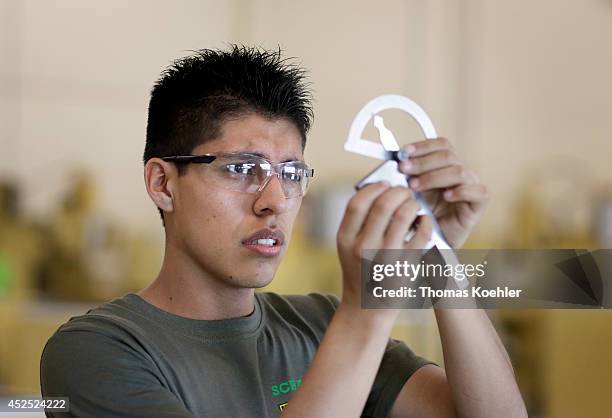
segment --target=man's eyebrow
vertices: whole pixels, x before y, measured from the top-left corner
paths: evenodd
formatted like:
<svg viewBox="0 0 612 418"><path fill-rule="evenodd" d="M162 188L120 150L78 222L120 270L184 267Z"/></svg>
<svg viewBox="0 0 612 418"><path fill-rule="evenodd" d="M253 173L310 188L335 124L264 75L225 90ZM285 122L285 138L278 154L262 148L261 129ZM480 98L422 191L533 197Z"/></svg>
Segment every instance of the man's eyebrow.
<svg viewBox="0 0 612 418"><path fill-rule="evenodd" d="M264 158L268 160L272 159L265 153L257 151L245 151L239 152L241 151L237 151L235 152L230 153L233 154L237 154L246 153L260 157ZM291 158L285 159L280 162L300 161L300 160L301 159L293 157L295 158Z"/></svg>

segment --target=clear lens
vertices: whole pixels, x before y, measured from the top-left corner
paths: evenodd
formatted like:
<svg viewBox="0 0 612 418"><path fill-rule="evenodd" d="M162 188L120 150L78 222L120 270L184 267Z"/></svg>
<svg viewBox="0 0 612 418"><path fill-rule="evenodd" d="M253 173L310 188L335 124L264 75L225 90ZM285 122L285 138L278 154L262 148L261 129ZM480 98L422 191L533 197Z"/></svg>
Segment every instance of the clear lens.
<svg viewBox="0 0 612 418"><path fill-rule="evenodd" d="M277 175L281 183L286 198L292 198L302 196L306 193L309 183L312 171L304 162L298 161L287 162L273 165L268 161L260 157L247 154L239 154L235 155L219 156L209 165L208 171L212 180L222 187L231 190L247 193L256 193L262 190L262 186L266 185L272 175Z"/></svg>
<svg viewBox="0 0 612 418"><path fill-rule="evenodd" d="M299 162L288 162L280 165L280 178L281 176L286 197L288 198L302 196L306 193L309 183L311 175L311 171L305 163Z"/></svg>

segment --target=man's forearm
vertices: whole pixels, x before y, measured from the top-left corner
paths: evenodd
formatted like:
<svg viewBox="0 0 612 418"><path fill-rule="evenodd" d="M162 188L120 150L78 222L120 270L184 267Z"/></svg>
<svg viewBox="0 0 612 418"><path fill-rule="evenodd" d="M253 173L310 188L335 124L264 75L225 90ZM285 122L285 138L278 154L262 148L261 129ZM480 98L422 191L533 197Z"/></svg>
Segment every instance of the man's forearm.
<svg viewBox="0 0 612 418"><path fill-rule="evenodd" d="M357 308L349 308L340 304L328 328L312 363L299 388L295 393L282 414L283 418L309 417L324 418L360 417L383 356L394 321L394 316L372 318L372 314Z"/></svg>
<svg viewBox="0 0 612 418"><path fill-rule="evenodd" d="M523 400L517 385L511 363L505 349L485 312L479 309L434 309L440 333L447 377L451 389L457 417L462 418L499 417L510 418L527 416Z"/></svg>

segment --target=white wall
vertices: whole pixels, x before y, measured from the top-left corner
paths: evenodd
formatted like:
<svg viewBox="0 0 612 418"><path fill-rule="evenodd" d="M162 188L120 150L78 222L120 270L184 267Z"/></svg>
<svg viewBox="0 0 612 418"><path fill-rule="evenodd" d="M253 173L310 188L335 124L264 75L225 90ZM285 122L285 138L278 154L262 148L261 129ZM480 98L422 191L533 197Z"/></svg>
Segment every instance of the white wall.
<svg viewBox="0 0 612 418"><path fill-rule="evenodd" d="M597 188L612 181L612 165L608 162L612 148L612 49L609 44L612 37L612 2L604 0L575 1L569 0L558 1L547 0L535 2L482 1L478 19L472 22L482 31L474 41L475 56L468 82L474 89L467 104L473 113L468 119L470 148L477 154L482 177L492 184L493 197L486 224L491 232L506 224L514 196L534 182L551 172L557 175L568 173L575 178L575 182ZM574 206L573 196L568 196L564 203ZM576 191L575 196L583 195L583 191ZM538 171L538 166L547 168Z"/></svg>

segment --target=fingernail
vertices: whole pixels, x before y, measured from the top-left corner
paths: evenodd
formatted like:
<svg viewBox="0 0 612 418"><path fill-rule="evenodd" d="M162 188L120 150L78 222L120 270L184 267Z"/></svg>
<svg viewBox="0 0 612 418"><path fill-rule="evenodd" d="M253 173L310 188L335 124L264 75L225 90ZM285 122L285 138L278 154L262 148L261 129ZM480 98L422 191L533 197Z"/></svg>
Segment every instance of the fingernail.
<svg viewBox="0 0 612 418"><path fill-rule="evenodd" d="M451 198L453 194L452 190L448 190L444 192L444 196L446 199L450 199Z"/></svg>
<svg viewBox="0 0 612 418"><path fill-rule="evenodd" d="M414 145L410 144L406 146L404 148L408 154L411 154L415 152L416 151L416 147Z"/></svg>
<svg viewBox="0 0 612 418"><path fill-rule="evenodd" d="M383 185L384 188L386 188L390 187L390 185L389 181L385 180L379 182L381 183L379 184Z"/></svg>
<svg viewBox="0 0 612 418"><path fill-rule="evenodd" d="M418 188L419 184L419 180L415 178L411 179L409 183L410 183L410 187L414 189Z"/></svg>

